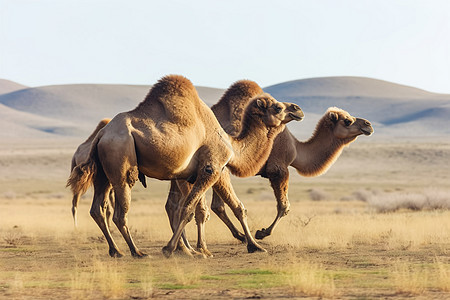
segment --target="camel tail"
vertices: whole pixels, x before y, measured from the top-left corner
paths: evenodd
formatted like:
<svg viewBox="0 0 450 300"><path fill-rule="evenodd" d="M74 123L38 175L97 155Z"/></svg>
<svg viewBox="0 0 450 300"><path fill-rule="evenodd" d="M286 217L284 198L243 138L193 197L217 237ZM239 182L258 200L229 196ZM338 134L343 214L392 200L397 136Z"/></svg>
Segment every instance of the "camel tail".
<svg viewBox="0 0 450 300"><path fill-rule="evenodd" d="M87 189L92 185L97 173L98 166L100 162L98 160L97 149L97 145L100 138L97 136L93 142L91 148L88 159L84 162L74 167L67 181L66 187L70 187L74 195L78 194L82 195L82 194L86 193Z"/></svg>

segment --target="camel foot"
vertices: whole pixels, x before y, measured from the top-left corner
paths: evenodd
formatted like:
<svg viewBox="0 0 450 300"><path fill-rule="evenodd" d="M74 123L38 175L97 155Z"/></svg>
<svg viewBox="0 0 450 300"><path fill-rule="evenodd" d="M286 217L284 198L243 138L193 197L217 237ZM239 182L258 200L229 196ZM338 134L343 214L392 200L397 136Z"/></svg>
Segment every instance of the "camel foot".
<svg viewBox="0 0 450 300"><path fill-rule="evenodd" d="M248 244L247 247L248 253L261 252L268 252L265 249L260 246L256 244Z"/></svg>
<svg viewBox="0 0 450 300"><path fill-rule="evenodd" d="M110 249L109 251L109 255L114 258L120 258L124 256L124 254L118 250L116 249Z"/></svg>
<svg viewBox="0 0 450 300"><path fill-rule="evenodd" d="M255 238L261 240L270 235L270 233L265 230L267 229L263 228L262 230L257 230L255 236Z"/></svg>
<svg viewBox="0 0 450 300"><path fill-rule="evenodd" d="M197 251L193 250L195 251L193 251L187 253L183 253L188 255L187 256L192 258L199 259L205 259L207 258L205 254L201 252ZM186 256L185 254L184 256Z"/></svg>
<svg viewBox="0 0 450 300"><path fill-rule="evenodd" d="M132 253L132 256L135 258L143 258L148 257L148 254L144 253L140 251L136 251L138 252Z"/></svg>
<svg viewBox="0 0 450 300"><path fill-rule="evenodd" d="M182 247L178 247L174 252L176 255L181 256L194 257L198 257L202 258L203 257L202 253L198 252L192 248Z"/></svg>
<svg viewBox="0 0 450 300"><path fill-rule="evenodd" d="M206 258L212 258L213 256L213 254L206 248L198 248L198 251L202 253L205 259Z"/></svg>
<svg viewBox="0 0 450 300"><path fill-rule="evenodd" d="M245 235L240 232L235 232L237 233L233 233L233 237L237 239L243 243L247 242L246 241L246 239Z"/></svg>
<svg viewBox="0 0 450 300"><path fill-rule="evenodd" d="M168 258L172 255L173 251L173 250L170 249L169 246L164 246L162 249L163 255L167 258Z"/></svg>

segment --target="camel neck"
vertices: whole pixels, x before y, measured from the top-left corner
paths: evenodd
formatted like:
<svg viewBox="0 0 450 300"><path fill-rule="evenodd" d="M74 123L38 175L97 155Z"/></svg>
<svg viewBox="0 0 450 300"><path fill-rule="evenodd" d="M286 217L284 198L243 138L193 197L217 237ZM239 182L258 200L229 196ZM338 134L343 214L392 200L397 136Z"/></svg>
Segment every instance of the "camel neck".
<svg viewBox="0 0 450 300"><path fill-rule="evenodd" d="M345 145L346 144L335 138L331 129L327 127L323 126L322 127L318 126L315 132L311 138L305 142L298 141L294 136L296 152L296 159L290 164L303 176L317 176L326 172L340 155Z"/></svg>
<svg viewBox="0 0 450 300"><path fill-rule="evenodd" d="M227 133L232 136L235 136L239 134L242 128L242 118L243 110L235 107L235 106L231 107L225 102L222 101L210 107L219 122L221 126L225 131ZM231 108L235 108L234 110Z"/></svg>
<svg viewBox="0 0 450 300"><path fill-rule="evenodd" d="M237 176L242 177L254 176L264 165L270 155L275 137L284 129L284 125L268 128L264 126L248 126L244 129L241 132L237 137L231 137L231 144L234 150L234 154L228 165L229 168L232 173Z"/></svg>

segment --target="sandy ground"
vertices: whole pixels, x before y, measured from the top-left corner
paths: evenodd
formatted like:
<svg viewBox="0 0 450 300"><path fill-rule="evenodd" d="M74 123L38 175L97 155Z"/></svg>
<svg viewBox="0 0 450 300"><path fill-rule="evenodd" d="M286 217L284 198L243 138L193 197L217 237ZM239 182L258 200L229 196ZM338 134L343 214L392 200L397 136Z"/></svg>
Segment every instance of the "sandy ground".
<svg viewBox="0 0 450 300"><path fill-rule="evenodd" d="M380 297L391 298L440 298L449 296L450 286L450 220L448 211L404 211L380 215L366 202L351 200L360 191L391 193L421 193L432 188L450 196L450 143L434 140L426 142L406 141L374 142L359 140L346 149L340 158L327 174L317 178L302 178L292 170L290 187L291 213L281 221L273 236L260 242L269 252L264 254L247 254L244 245L234 240L214 214L207 225L207 241L214 258L204 260L176 256L168 260L162 256L161 249L171 237L164 209L168 188L167 182L150 180L148 190L137 185L133 190L133 199L129 220L131 229L138 245L151 256L141 260L132 259L129 254L120 260L108 258L106 244L99 230L88 214L92 190L84 196L79 207L79 228L74 230L70 213L71 195L64 185L69 173L71 155L80 141L66 140L41 143L14 142L0 144L0 297L25 298L108 298L143 299L151 297L172 299L185 298L207 299L212 297L226 299L311 297L338 298ZM275 202L268 181L260 178L235 179L233 183L238 195L247 207L252 232L269 225L275 215ZM114 231L114 237L123 251L128 250L122 238ZM194 244L196 234L194 225L188 224L188 234ZM321 194L323 201L310 201L311 190ZM303 278L301 274L312 274L310 278Z"/></svg>

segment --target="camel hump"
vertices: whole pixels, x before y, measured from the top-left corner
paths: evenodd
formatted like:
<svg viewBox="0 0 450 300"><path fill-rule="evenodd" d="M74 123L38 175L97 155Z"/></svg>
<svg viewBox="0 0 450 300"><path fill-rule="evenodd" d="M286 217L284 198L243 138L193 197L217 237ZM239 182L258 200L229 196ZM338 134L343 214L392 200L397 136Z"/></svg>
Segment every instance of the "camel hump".
<svg viewBox="0 0 450 300"><path fill-rule="evenodd" d="M181 98L185 99L189 99L192 101L198 101L198 95L196 90L194 86L190 80L183 76L179 75L167 75L159 80L150 90L144 101L150 101L171 102L175 99L179 100Z"/></svg>
<svg viewBox="0 0 450 300"><path fill-rule="evenodd" d="M197 112L202 109L202 102L199 97L197 92L191 81L184 77L179 75L168 75L159 80L150 90L146 97L136 108L133 113L144 113L152 115L153 113L153 120L159 119L185 126L190 126L196 122L194 122Z"/></svg>
<svg viewBox="0 0 450 300"><path fill-rule="evenodd" d="M212 108L216 114L220 114L219 119L223 128L225 129L228 134L235 135L241 131L242 124L241 123L244 113L245 107L251 99L263 93L262 89L256 82L249 80L239 80L232 84L225 92L218 102Z"/></svg>
<svg viewBox="0 0 450 300"><path fill-rule="evenodd" d="M241 106L245 106L250 99L258 95L263 93L262 89L256 82L249 80L240 80L237 81L229 87L221 98L218 103L222 102L227 103L230 107Z"/></svg>

